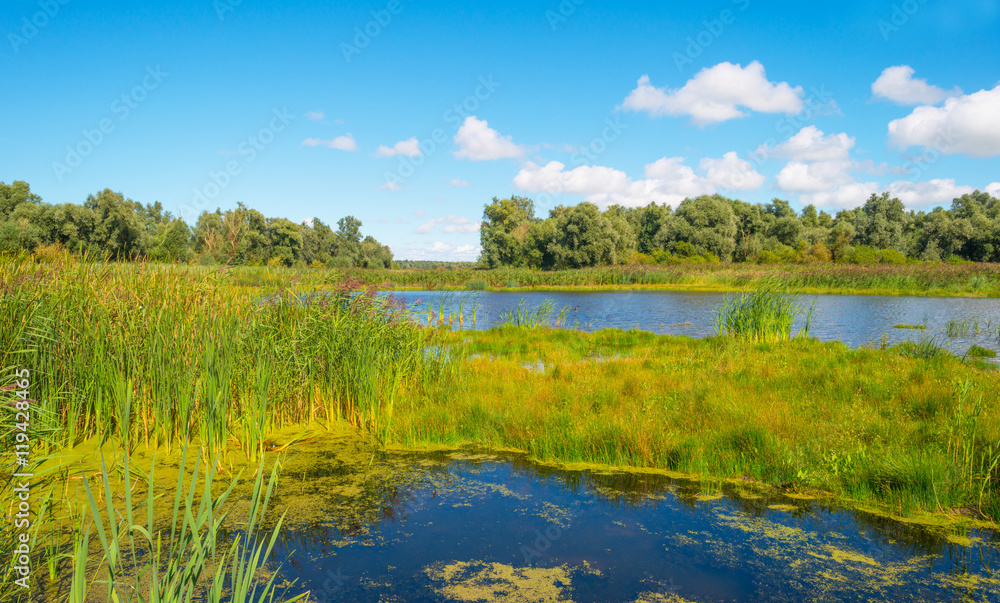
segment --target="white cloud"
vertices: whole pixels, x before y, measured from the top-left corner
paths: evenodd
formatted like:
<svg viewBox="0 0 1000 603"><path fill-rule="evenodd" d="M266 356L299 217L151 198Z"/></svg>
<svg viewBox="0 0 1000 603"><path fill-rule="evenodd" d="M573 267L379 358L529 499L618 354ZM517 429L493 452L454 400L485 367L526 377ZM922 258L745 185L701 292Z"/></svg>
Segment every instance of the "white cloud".
<svg viewBox="0 0 1000 603"><path fill-rule="evenodd" d="M645 166L643 179L634 181L622 171L603 166L580 166L568 171L561 162L553 161L541 167L528 161L515 177L513 183L516 188L530 192L547 192L553 194L577 194L585 196L585 200L604 207L615 204L634 207L652 202L676 205L685 198L717 192L715 185L706 178L698 176L691 167L683 164L683 157L663 158Z"/></svg>
<svg viewBox="0 0 1000 603"><path fill-rule="evenodd" d="M454 152L455 157L478 161L520 157L526 153L526 149L514 143L511 136L500 136L496 130L488 127L488 123L473 116L468 116L454 137L454 141L459 150Z"/></svg>
<svg viewBox="0 0 1000 603"><path fill-rule="evenodd" d="M1000 85L991 90L984 90L968 95L948 98L942 107L923 105L915 108L909 116L890 122L888 128L890 144L902 149L914 146L933 147L943 154L963 153L978 157L1000 156Z"/></svg>
<svg viewBox="0 0 1000 603"><path fill-rule="evenodd" d="M417 260L462 261L473 261L477 259L481 248L477 245L453 245L438 241L430 245L398 251L394 249L394 255L402 259Z"/></svg>
<svg viewBox="0 0 1000 603"><path fill-rule="evenodd" d="M740 65L724 62L700 71L680 89L674 90L657 88L651 85L649 75L643 75L638 81L638 85L623 102L622 108L635 111L648 111L653 117L667 115L690 115L695 124L704 125L746 116L747 112L740 108L760 112L798 114L803 108L803 90L800 86L792 87L787 82L773 83L767 80L763 64L754 60L744 68Z"/></svg>
<svg viewBox="0 0 1000 603"><path fill-rule="evenodd" d="M985 192L996 198L1000 198L1000 182L993 182L985 187L984 192Z"/></svg>
<svg viewBox="0 0 1000 603"><path fill-rule="evenodd" d="M757 155L767 157L784 157L801 161L821 161L847 159L850 151L856 140L845 133L826 135L820 130L814 126L807 126L784 142L772 147L763 144L756 150Z"/></svg>
<svg viewBox="0 0 1000 603"><path fill-rule="evenodd" d="M305 115L306 118L313 121L319 121L323 120L325 116L322 111L314 111L312 112L306 112Z"/></svg>
<svg viewBox="0 0 1000 603"><path fill-rule="evenodd" d="M700 169L705 172L705 178L713 184L721 188L736 190L755 190L761 187L765 181L765 176L754 170L750 163L739 158L736 152L732 151L725 154L722 159L703 158L700 163Z"/></svg>
<svg viewBox="0 0 1000 603"><path fill-rule="evenodd" d="M827 191L852 180L850 174L851 162L846 160L837 160L813 162L806 162L794 160L788 163L779 173L776 180L778 187L786 191L795 192L814 192Z"/></svg>
<svg viewBox="0 0 1000 603"><path fill-rule="evenodd" d="M467 187L472 185L469 182L463 179L452 179L449 184L455 187Z"/></svg>
<svg viewBox="0 0 1000 603"><path fill-rule="evenodd" d="M411 138L398 142L391 148L384 145L380 145L373 155L379 157L388 157L400 155L411 157L417 157L422 154L419 145L419 141L415 136Z"/></svg>
<svg viewBox="0 0 1000 603"><path fill-rule="evenodd" d="M377 188L377 190L400 191L403 189L398 183L392 181L388 181L381 186Z"/></svg>
<svg viewBox="0 0 1000 603"><path fill-rule="evenodd" d="M481 226L481 222L474 222L470 219L466 217L454 215L448 215L450 216L434 218L419 226L414 232L418 234L431 234L437 226L442 225L441 232L452 234L459 233L463 234L479 232Z"/></svg>
<svg viewBox="0 0 1000 603"><path fill-rule="evenodd" d="M896 181L889 185L888 189L891 195L900 199L907 208L920 209L945 204L950 204L952 200L965 194L970 194L975 191L973 187L956 185L954 179L934 179L922 182Z"/></svg>
<svg viewBox="0 0 1000 603"><path fill-rule="evenodd" d="M885 98L900 104L908 105L921 104L938 104L949 96L961 95L961 90L957 89L950 92L936 86L929 85L925 79L913 79L914 69L907 65L887 67L871 87L874 96Z"/></svg>
<svg viewBox="0 0 1000 603"><path fill-rule="evenodd" d="M540 167L529 160L513 179L514 186L522 190L533 192L565 193L587 195L625 190L631 181L625 173L608 167L598 166L580 166L568 171L564 171L565 165L557 160Z"/></svg>
<svg viewBox="0 0 1000 603"><path fill-rule="evenodd" d="M863 205L873 193L877 193L881 190L879 184L875 182L860 183L855 181L840 186L832 190L799 195L799 202L803 205L812 204L819 208L851 209Z"/></svg>
<svg viewBox="0 0 1000 603"><path fill-rule="evenodd" d="M322 140L314 138L310 138L303 140L302 145L311 147L324 146L334 149L349 151L356 151L358 147L356 141L351 133L346 135L337 137L331 140Z"/></svg>

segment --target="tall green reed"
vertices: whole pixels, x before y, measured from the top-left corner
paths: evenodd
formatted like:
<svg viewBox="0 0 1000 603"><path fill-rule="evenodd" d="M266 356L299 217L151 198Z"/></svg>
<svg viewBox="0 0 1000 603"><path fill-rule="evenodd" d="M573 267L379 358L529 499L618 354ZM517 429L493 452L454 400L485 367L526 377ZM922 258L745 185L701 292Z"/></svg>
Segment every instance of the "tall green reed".
<svg viewBox="0 0 1000 603"><path fill-rule="evenodd" d="M727 297L715 311L716 331L719 336L728 336L755 342L773 342L789 340L792 336L792 330L798 317L805 315L804 325L798 335L808 337L813 308L804 309L796 295L769 284L750 293L732 297Z"/></svg>

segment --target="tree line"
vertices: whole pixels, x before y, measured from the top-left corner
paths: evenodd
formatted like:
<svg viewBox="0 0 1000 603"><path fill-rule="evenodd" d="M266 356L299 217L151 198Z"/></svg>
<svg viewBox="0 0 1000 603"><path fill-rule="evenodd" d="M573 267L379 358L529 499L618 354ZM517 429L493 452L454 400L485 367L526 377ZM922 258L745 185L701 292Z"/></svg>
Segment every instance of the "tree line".
<svg viewBox="0 0 1000 603"><path fill-rule="evenodd" d="M1000 200L980 191L954 199L949 209L939 207L927 212L906 210L902 202L888 193L874 194L859 208L839 211L834 216L809 204L799 214L786 201L777 198L766 204L752 204L715 194L684 199L675 210L665 204L631 208L614 205L602 211L592 203L555 207L545 219L535 216L534 201L525 197L494 198L485 208L480 233L482 250L480 260L482 267L520 266L547 269L564 269L631 263L742 262L775 263L842 261L854 263L924 261L1000 262Z"/></svg>
<svg viewBox="0 0 1000 603"><path fill-rule="evenodd" d="M174 262L197 262L205 264L263 265L392 268L392 251L370 236L361 236L361 221L349 215L339 220L335 229L315 217L310 224L296 223L284 218L270 218L240 203L235 209L201 213L193 227L164 210L160 202L143 205L108 189L89 196L83 204L46 204L21 180L10 185L0 182L0 253L20 250L33 251L46 246L64 248L72 252L118 260L141 259Z"/></svg>

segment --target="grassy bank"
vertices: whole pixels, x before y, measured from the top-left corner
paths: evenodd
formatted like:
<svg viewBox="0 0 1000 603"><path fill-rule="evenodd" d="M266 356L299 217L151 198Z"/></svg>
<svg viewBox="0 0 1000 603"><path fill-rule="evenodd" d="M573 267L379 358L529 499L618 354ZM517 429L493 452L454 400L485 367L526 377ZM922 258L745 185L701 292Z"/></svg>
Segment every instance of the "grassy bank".
<svg viewBox="0 0 1000 603"><path fill-rule="evenodd" d="M386 288L437 289L448 288L468 290L501 289L505 290L558 289L609 290L619 289L708 290L731 291L751 289L767 284L776 284L798 293L941 296L1000 297L1000 264L965 264L925 263L900 265L794 264L780 265L724 264L659 266L623 266L547 272L525 269L471 270L355 270L338 273L343 277L355 279L359 286L374 285ZM248 273L243 276L244 282L253 283L253 277Z"/></svg>
<svg viewBox="0 0 1000 603"><path fill-rule="evenodd" d="M962 509L1000 520L1000 489L996 464L1000 458L1000 374L989 368L972 366L945 354L926 359L909 358L907 349L851 350L844 345L798 338L780 343L752 343L736 338L692 339L610 330L589 334L572 331L507 327L486 332L446 334L457 370L425 395L409 394L395 410L394 441L407 446L469 442L523 449L542 460L663 468L710 478L748 478L805 492L820 490L903 514Z"/></svg>

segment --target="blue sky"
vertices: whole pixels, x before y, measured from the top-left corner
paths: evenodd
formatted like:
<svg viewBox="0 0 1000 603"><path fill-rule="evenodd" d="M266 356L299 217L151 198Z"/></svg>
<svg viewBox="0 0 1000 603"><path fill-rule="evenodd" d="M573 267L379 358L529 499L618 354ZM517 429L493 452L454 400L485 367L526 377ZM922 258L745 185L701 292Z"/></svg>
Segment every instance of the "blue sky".
<svg viewBox="0 0 1000 603"><path fill-rule="evenodd" d="M26 180L47 203L79 202L106 187L146 204L157 200L192 223L199 211L244 203L266 214L299 221L316 216L329 224L350 213L363 221L364 231L391 245L398 259L476 259L482 206L495 196L524 195L534 198L541 216L557 204L677 202L687 196L715 192L754 202L785 198L798 208L810 202L828 211L860 205L874 191L890 190L913 209L927 209L976 188L1000 195L1000 0L793 3L735 0L689 3L511 0L500 5L400 0L282 3L257 0L98 1L78 0L7 0L0 9L0 61L8 88L0 103L0 181Z"/></svg>

